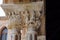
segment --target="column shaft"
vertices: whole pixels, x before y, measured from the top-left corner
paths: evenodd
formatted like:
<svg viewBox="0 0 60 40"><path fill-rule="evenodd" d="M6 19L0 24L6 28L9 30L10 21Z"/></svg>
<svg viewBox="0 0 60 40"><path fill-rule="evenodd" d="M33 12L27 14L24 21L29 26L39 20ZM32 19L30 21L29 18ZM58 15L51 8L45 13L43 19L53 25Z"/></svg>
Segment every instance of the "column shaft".
<svg viewBox="0 0 60 40"><path fill-rule="evenodd" d="M13 28L14 29L8 29L8 31L7 40L21 40L21 34L19 34L17 30Z"/></svg>
<svg viewBox="0 0 60 40"><path fill-rule="evenodd" d="M11 36L11 29L8 29L8 31L7 40L11 40L12 39Z"/></svg>
<svg viewBox="0 0 60 40"><path fill-rule="evenodd" d="M32 29L29 28L26 35L26 40L37 40L37 35L36 31L32 28Z"/></svg>

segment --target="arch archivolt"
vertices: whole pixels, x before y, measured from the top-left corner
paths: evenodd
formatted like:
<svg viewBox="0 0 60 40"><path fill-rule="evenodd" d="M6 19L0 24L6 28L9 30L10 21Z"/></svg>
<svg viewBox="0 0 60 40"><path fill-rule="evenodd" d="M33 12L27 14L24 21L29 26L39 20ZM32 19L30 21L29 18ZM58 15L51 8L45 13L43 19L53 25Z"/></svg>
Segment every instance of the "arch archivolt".
<svg viewBox="0 0 60 40"><path fill-rule="evenodd" d="M5 26L1 26L0 31L0 35L2 35L2 31L6 28L7 30L7 27Z"/></svg>

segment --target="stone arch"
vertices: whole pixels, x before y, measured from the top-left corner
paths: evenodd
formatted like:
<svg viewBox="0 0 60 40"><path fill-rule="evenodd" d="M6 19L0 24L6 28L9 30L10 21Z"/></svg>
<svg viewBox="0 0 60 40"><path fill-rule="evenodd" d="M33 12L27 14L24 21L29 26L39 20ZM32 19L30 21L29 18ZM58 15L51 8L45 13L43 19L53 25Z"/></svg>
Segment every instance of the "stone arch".
<svg viewBox="0 0 60 40"><path fill-rule="evenodd" d="M6 26L2 26L2 28L0 30L1 40L2 40L2 35L5 35L3 33L6 28L7 31L7 27Z"/></svg>

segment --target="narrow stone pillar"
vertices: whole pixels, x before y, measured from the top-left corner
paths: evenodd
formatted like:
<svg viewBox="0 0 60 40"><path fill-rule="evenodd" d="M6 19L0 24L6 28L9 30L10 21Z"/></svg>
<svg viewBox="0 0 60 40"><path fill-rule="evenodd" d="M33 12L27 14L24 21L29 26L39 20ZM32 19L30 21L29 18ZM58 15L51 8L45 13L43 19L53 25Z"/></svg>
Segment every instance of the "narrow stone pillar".
<svg viewBox="0 0 60 40"><path fill-rule="evenodd" d="M21 40L21 34L18 34L18 40Z"/></svg>
<svg viewBox="0 0 60 40"><path fill-rule="evenodd" d="M16 40L17 33L16 35L17 31L14 27L14 29L12 29L12 33L11 37L12 35L12 40Z"/></svg>
<svg viewBox="0 0 60 40"><path fill-rule="evenodd" d="M21 40L21 31L17 34L18 36L18 40Z"/></svg>
<svg viewBox="0 0 60 40"><path fill-rule="evenodd" d="M26 40L37 40L37 32L33 29L35 28L30 27L30 29L29 27L26 35Z"/></svg>
<svg viewBox="0 0 60 40"><path fill-rule="evenodd" d="M7 40L11 40L12 38L11 39L11 34L12 32L11 31L13 30L9 29L8 30Z"/></svg>

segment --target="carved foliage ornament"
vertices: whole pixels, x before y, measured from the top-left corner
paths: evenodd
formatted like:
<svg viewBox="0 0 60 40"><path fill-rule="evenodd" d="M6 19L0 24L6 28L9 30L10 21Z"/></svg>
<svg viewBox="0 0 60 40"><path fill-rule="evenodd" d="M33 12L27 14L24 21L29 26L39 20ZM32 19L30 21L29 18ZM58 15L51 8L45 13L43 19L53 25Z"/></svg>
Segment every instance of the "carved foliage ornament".
<svg viewBox="0 0 60 40"><path fill-rule="evenodd" d="M14 12L16 11L13 11L11 16L10 16L9 20L8 24L9 22L8 27L14 28L12 27L19 28L28 27L39 28L41 23L40 20L40 15L41 17L40 11L42 10L37 10L31 9L28 5L28 9L27 6L24 10L26 11L19 11L18 15L15 14L18 14ZM34 8L33 6L32 8ZM41 8L42 8L42 7L41 6ZM30 9L29 10L29 8L30 8Z"/></svg>

